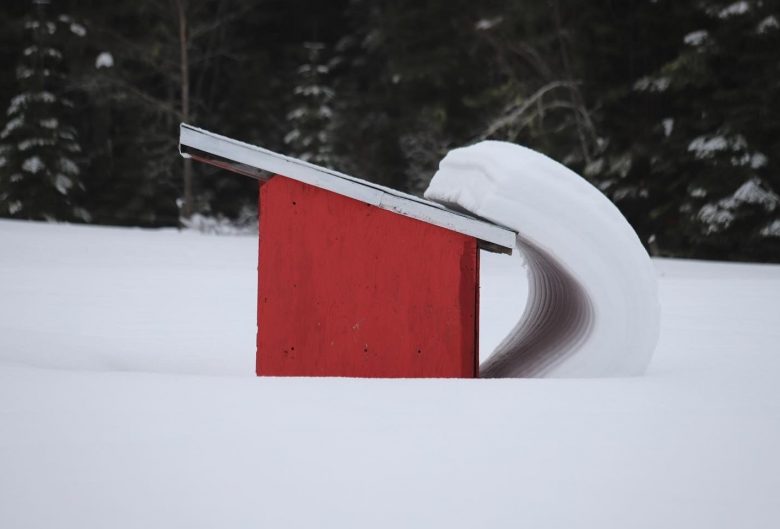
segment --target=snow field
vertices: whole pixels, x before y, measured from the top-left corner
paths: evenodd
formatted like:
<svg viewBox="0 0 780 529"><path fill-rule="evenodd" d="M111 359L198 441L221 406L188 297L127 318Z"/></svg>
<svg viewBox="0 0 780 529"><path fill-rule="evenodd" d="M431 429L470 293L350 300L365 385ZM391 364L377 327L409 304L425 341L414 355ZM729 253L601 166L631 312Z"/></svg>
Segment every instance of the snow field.
<svg viewBox="0 0 780 529"><path fill-rule="evenodd" d="M660 341L644 378L451 380L260 379L253 377L256 238L206 236L190 232L135 230L0 221L0 469L0 528L268 527L377 527L692 528L776 528L780 522L780 392L778 386L780 267L655 260L662 312ZM500 341L520 314L525 285L518 273L520 257L482 254L481 345L486 350Z"/></svg>
<svg viewBox="0 0 780 529"><path fill-rule="evenodd" d="M2 221L0 225L0 263L2 291L0 301L0 362L20 363L38 367L119 371L124 370L217 375L254 373L254 338L256 327L256 238L210 237L193 232L170 230L155 231L98 227L85 228L22 222Z"/></svg>

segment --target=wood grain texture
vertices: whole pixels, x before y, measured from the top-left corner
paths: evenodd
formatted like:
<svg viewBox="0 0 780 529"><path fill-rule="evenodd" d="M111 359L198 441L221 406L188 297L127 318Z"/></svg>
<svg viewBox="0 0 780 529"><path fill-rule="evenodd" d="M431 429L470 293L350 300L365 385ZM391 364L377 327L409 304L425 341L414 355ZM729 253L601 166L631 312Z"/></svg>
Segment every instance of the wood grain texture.
<svg viewBox="0 0 780 529"><path fill-rule="evenodd" d="M261 186L258 307L257 374L271 376L428 377L476 377L477 350L478 252L476 239L277 175Z"/></svg>

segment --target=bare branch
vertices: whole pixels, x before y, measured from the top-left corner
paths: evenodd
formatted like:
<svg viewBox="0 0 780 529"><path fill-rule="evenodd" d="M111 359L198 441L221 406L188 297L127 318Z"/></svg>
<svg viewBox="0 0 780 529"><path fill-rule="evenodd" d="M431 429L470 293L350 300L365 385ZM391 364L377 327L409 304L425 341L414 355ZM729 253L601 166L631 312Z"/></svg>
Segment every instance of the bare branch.
<svg viewBox="0 0 780 529"><path fill-rule="evenodd" d="M190 40L196 40L201 37L220 29L224 26L242 18L247 12L251 11L254 7L253 4L245 7L242 9L237 9L224 16L218 18L208 23L193 27L190 32Z"/></svg>
<svg viewBox="0 0 780 529"><path fill-rule="evenodd" d="M586 108L582 94L576 84L571 84L569 87L572 101L579 111L575 113L578 135L580 141L582 153L586 162L591 162L591 151L586 133L590 135L590 141L593 145L597 145L595 128ZM559 45L560 52L565 74L569 81L573 79L571 63L566 44L567 36L563 28L560 10L559 0L553 0L553 13Z"/></svg>
<svg viewBox="0 0 780 529"><path fill-rule="evenodd" d="M480 137L483 139L490 136L499 130L515 122L527 112L548 93L553 90L560 88L568 88L573 83L570 81L553 81L541 87L523 102L521 106L513 110L493 123Z"/></svg>

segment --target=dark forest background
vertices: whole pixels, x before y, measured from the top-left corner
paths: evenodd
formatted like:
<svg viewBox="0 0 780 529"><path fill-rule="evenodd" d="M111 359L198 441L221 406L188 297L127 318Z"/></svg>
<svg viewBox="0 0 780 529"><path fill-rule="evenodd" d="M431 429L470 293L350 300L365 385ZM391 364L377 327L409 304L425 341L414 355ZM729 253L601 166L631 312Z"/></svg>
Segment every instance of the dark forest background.
<svg viewBox="0 0 780 529"><path fill-rule="evenodd" d="M138 0L127 2L17 0L0 3L0 216L130 226L177 226L194 215L250 223L256 207L256 182L202 166L188 166L177 154L178 125L182 121L403 190L421 194L447 150L488 138L517 142L543 152L583 175L617 204L654 255L780 262L780 7L777 1L565 0L379 0Z"/></svg>

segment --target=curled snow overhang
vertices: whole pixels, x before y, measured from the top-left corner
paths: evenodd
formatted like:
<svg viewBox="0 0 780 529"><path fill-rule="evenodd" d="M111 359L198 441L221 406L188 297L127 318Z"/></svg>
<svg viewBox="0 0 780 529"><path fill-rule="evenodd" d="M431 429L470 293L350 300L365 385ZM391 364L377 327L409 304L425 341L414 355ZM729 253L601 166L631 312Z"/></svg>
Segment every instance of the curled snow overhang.
<svg viewBox="0 0 780 529"><path fill-rule="evenodd" d="M511 254L515 244L516 231L495 223L462 212L449 209L438 203L410 195L363 180L326 168L206 131L183 123L180 128L180 155L263 181L274 175L280 175L406 216L478 239L483 250Z"/></svg>
<svg viewBox="0 0 780 529"><path fill-rule="evenodd" d="M448 152L425 194L426 198L459 208L517 230L517 246L526 259L529 294L518 323L480 367L481 377L525 377L540 376L583 377L639 375L646 369L658 339L660 314L655 273L651 260L634 231L616 207L599 191L578 175L540 153L510 143L488 141ZM518 315L522 308L523 300L518 300Z"/></svg>
<svg viewBox="0 0 780 529"><path fill-rule="evenodd" d="M528 295L524 312L520 320L496 348L487 360L480 365L480 378L531 377L546 373L575 353L579 343L587 338L592 328L594 313L590 298L583 287L553 256L518 236L518 246L525 258L529 276Z"/></svg>

